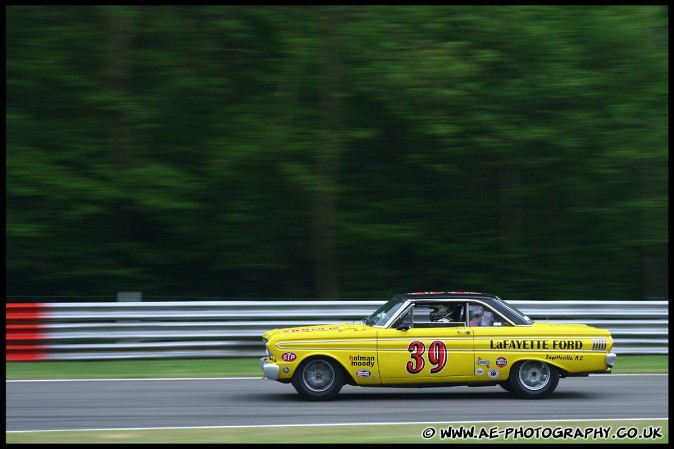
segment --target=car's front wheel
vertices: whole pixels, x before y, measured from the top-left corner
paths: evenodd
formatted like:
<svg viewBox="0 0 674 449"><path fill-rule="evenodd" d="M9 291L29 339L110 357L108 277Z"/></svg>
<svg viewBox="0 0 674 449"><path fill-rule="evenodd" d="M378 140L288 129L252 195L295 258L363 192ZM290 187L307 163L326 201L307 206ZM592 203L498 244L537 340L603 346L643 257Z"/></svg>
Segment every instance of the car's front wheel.
<svg viewBox="0 0 674 449"><path fill-rule="evenodd" d="M334 398L339 392L344 384L344 376L342 368L335 362L328 358L312 358L301 363L293 376L291 381L296 390L303 398L311 400L328 400Z"/></svg>
<svg viewBox="0 0 674 449"><path fill-rule="evenodd" d="M512 392L518 396L524 398L543 398L549 396L556 388L559 382L560 376L559 369L553 366L540 361L529 360L516 363L511 370L508 382Z"/></svg>

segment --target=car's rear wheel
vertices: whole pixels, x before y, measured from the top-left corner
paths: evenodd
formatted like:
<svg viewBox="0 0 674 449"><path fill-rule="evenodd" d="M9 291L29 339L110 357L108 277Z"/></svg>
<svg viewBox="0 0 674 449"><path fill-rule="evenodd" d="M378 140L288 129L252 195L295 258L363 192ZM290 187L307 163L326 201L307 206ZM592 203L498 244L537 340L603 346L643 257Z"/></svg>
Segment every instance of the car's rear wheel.
<svg viewBox="0 0 674 449"><path fill-rule="evenodd" d="M508 382L513 393L523 398L543 398L549 396L557 387L560 377L559 369L553 366L540 361L530 360L516 363L511 370Z"/></svg>
<svg viewBox="0 0 674 449"><path fill-rule="evenodd" d="M328 358L319 357L306 360L300 364L291 381L296 390L303 398L311 400L328 400L334 398L339 392L344 384L344 376L342 368L335 362Z"/></svg>

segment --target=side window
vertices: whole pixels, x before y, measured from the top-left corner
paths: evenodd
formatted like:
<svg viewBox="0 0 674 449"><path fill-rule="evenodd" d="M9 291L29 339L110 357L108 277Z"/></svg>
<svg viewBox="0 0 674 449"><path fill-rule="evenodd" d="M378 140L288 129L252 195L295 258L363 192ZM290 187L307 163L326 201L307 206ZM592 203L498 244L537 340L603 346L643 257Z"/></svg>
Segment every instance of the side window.
<svg viewBox="0 0 674 449"><path fill-rule="evenodd" d="M467 317L465 311L466 307L466 303L459 303L461 304L457 304L457 306L454 311L454 312L451 316L452 321L457 322L463 323L465 325L467 321Z"/></svg>
<svg viewBox="0 0 674 449"><path fill-rule="evenodd" d="M416 304L404 313L396 322L392 324L392 328L399 328L403 327L412 328L424 328L431 327L432 323L429 318L429 315L432 310L430 307L423 305Z"/></svg>
<svg viewBox="0 0 674 449"><path fill-rule="evenodd" d="M493 326L495 327L506 326L510 325L506 321L489 309L480 304L469 304L469 326L474 327L489 327Z"/></svg>
<svg viewBox="0 0 674 449"><path fill-rule="evenodd" d="M405 327L410 328L414 327L412 308L404 313L402 317L401 317L394 323L392 327L394 328Z"/></svg>
<svg viewBox="0 0 674 449"><path fill-rule="evenodd" d="M415 327L447 327L466 326L465 303L459 302L448 302L446 303L438 303L419 305L415 306L414 317Z"/></svg>
<svg viewBox="0 0 674 449"><path fill-rule="evenodd" d="M413 309L415 327L430 327L431 320L430 320L429 316L433 309L425 305L421 305L417 304Z"/></svg>

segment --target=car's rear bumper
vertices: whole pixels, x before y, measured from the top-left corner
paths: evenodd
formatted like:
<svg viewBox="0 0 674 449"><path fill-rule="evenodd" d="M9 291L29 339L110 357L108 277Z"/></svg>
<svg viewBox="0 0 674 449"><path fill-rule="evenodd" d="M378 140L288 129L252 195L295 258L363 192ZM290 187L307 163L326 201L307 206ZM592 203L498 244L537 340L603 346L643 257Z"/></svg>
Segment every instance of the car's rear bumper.
<svg viewBox="0 0 674 449"><path fill-rule="evenodd" d="M613 367L615 363L617 356L616 354L611 352L606 355L606 363L609 367Z"/></svg>
<svg viewBox="0 0 674 449"><path fill-rule="evenodd" d="M278 380L279 378L280 369L279 365L268 361L266 357L262 357L260 360L260 365L262 370L264 374L264 377L270 380Z"/></svg>

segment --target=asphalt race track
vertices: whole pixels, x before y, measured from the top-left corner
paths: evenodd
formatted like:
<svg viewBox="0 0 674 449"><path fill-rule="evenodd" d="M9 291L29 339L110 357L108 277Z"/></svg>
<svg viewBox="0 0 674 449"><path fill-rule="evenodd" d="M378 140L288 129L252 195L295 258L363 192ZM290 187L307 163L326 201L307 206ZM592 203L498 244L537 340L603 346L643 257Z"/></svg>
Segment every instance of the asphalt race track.
<svg viewBox="0 0 674 449"><path fill-rule="evenodd" d="M668 375L594 375L589 377L561 379L558 387L551 398L540 400L516 399L499 387L383 388L344 387L336 399L328 402L308 402L300 400L292 386L258 378L155 380L6 381L6 431L33 430L144 428L219 426L259 426L293 424L378 423L431 423L469 421L493 421L575 419L668 418Z"/></svg>

